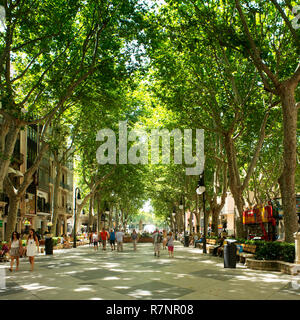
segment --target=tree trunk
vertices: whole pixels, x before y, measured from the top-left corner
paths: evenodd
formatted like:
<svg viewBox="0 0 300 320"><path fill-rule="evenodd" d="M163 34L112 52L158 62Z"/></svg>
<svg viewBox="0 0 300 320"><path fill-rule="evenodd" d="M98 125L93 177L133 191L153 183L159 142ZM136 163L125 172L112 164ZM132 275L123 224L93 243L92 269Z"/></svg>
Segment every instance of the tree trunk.
<svg viewBox="0 0 300 320"><path fill-rule="evenodd" d="M95 191L94 190L95 188L90 186L91 190L83 199L81 203L76 205L76 224L75 229L77 233L79 222L79 220L80 214L82 210L92 196L94 196ZM77 202L77 199L76 200Z"/></svg>
<svg viewBox="0 0 300 320"><path fill-rule="evenodd" d="M189 221L190 227L190 235L192 234L193 228L193 224L192 222L193 218L192 220L193 216L193 212L190 211L190 217Z"/></svg>
<svg viewBox="0 0 300 320"><path fill-rule="evenodd" d="M124 232L126 232L127 222L127 215L125 211L123 226Z"/></svg>
<svg viewBox="0 0 300 320"><path fill-rule="evenodd" d="M280 95L282 103L283 121L283 145L284 149L283 154L283 171L279 180L284 214L285 242L294 242L293 232L298 231L298 220L296 212L295 182L296 162L297 138L297 109L293 89L286 84L284 84L281 89L281 93Z"/></svg>
<svg viewBox="0 0 300 320"><path fill-rule="evenodd" d="M18 208L20 200L20 197L11 195L9 198L9 207L8 212L7 223L6 238L5 236L6 241L9 241L13 232L14 232L16 228L17 218Z"/></svg>
<svg viewBox="0 0 300 320"><path fill-rule="evenodd" d="M123 209L119 210L121 211L121 221L122 229L124 229L124 214Z"/></svg>
<svg viewBox="0 0 300 320"><path fill-rule="evenodd" d="M115 219L116 227L118 230L119 228L119 213L117 207L116 205Z"/></svg>
<svg viewBox="0 0 300 320"><path fill-rule="evenodd" d="M237 166L236 154L233 142L229 134L225 136L225 147L227 158L228 163L229 179L229 183L230 189L236 205L238 211L239 217L236 217L236 236L239 238L245 238L245 233L243 229L242 219L244 202L240 180L238 171Z"/></svg>
<svg viewBox="0 0 300 320"><path fill-rule="evenodd" d="M0 192L3 192L3 186L4 180L8 172L8 169L11 162L11 158L13 154L18 135L20 131L20 127L16 126L14 122L11 122L7 135L4 135L5 137L1 147L3 151L2 150L3 154L0 158ZM2 131L1 134L2 136Z"/></svg>
<svg viewBox="0 0 300 320"><path fill-rule="evenodd" d="M181 212L179 212L178 215L178 231L181 232L183 231L183 217Z"/></svg>
<svg viewBox="0 0 300 320"><path fill-rule="evenodd" d="M57 236L58 229L57 231L56 227L57 229L57 223L59 207L59 190L61 178L61 170L62 172L61 166L59 162L55 161L56 169L56 176L54 185L53 204L53 213L52 222L51 233L53 236Z"/></svg>
<svg viewBox="0 0 300 320"><path fill-rule="evenodd" d="M173 217L172 215L170 222L171 220L171 224L173 228L171 231L174 232L178 229L176 217L176 215Z"/></svg>
<svg viewBox="0 0 300 320"><path fill-rule="evenodd" d="M221 209L217 208L212 208L212 222L213 226L212 231L217 237L218 235L218 224L219 216Z"/></svg>
<svg viewBox="0 0 300 320"><path fill-rule="evenodd" d="M100 204L100 200L98 197L97 206L97 230L99 234L100 231L101 215Z"/></svg>
<svg viewBox="0 0 300 320"><path fill-rule="evenodd" d="M94 196L91 196L89 205L89 209L88 224L88 230L92 231L91 230L91 227L89 226L93 225L93 219L94 203Z"/></svg>

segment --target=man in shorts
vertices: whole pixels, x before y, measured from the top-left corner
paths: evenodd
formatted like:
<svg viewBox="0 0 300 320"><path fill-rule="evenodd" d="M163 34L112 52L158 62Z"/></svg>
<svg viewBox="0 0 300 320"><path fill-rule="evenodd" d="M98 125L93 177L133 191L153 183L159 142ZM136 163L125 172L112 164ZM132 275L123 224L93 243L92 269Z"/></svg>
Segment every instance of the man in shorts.
<svg viewBox="0 0 300 320"><path fill-rule="evenodd" d="M114 230L112 229L111 229L109 237L110 241L111 249L112 251L115 250L115 246L116 234Z"/></svg>
<svg viewBox="0 0 300 320"><path fill-rule="evenodd" d="M100 234L102 242L103 250L106 250L106 241L107 241L109 236L108 235L107 230L106 232L105 228L103 228L101 233Z"/></svg>

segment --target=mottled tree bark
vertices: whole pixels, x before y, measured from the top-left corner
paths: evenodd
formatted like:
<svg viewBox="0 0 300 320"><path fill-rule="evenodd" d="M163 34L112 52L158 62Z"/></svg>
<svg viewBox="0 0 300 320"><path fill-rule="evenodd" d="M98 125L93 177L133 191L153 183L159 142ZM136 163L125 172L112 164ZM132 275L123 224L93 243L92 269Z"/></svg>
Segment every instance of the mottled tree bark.
<svg viewBox="0 0 300 320"><path fill-rule="evenodd" d="M298 231L298 218L296 212L295 182L296 162L297 138L297 110L294 91L293 87L291 88L288 83L284 83L280 89L282 105L283 121L283 145L284 149L283 156L283 170L279 179L284 215L285 237L285 242L294 242L293 232Z"/></svg>
<svg viewBox="0 0 300 320"><path fill-rule="evenodd" d="M90 226L93 225L93 220L94 204L94 195L92 195L90 199L89 208L88 224L88 230L92 229L91 228Z"/></svg>
<svg viewBox="0 0 300 320"><path fill-rule="evenodd" d="M60 163L58 160L57 156L55 154L54 159L56 170L56 175L54 184L53 197L53 214L52 221L51 234L54 236L58 236L58 230L56 230L57 226L58 213L59 209L59 191L61 178L62 168Z"/></svg>

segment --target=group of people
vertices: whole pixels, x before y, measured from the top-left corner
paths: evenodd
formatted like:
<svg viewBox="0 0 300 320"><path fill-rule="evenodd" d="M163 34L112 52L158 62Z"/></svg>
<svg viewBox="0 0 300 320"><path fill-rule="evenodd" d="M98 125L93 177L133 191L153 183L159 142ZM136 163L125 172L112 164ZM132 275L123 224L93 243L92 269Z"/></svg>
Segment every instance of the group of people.
<svg viewBox="0 0 300 320"><path fill-rule="evenodd" d="M16 266L15 270L19 271L19 258L26 255L29 259L32 272L34 269L34 261L35 257L39 252L39 240L34 229L30 229L29 234L26 240L26 246L24 247L19 233L15 230L12 234L8 246L7 246L1 250L5 253L9 253L10 257L10 266L9 271L13 271L14 262L16 259ZM123 242L125 233L122 229L116 230L111 229L109 233L103 228L101 232L89 233L90 245L94 245L94 251L98 250L99 243L102 244L102 250L106 250L107 241L109 241L112 251L116 250L116 242L117 244L117 251L123 251ZM157 229L153 234L154 256L160 257L161 245L165 251L168 247L169 257L174 258L174 238L172 232L167 233L166 230L161 232ZM137 251L138 233L134 229L131 235L131 241L133 244L133 250ZM69 239L64 234L62 242L65 248L70 247Z"/></svg>
<svg viewBox="0 0 300 320"><path fill-rule="evenodd" d="M121 229L117 230L112 229L108 232L107 232L104 227L101 232L92 232L89 234L89 238L90 244L94 246L94 250L97 251L100 243L101 245L102 243L102 250L105 251L106 249L107 242L109 241L110 245L112 251L116 250L116 242L117 244L117 250L118 252L123 251L123 247L124 235L125 235L124 230ZM137 248L138 235L135 229L134 229L131 235L131 239L133 244L133 248L136 252Z"/></svg>
<svg viewBox="0 0 300 320"><path fill-rule="evenodd" d="M167 233L166 230L163 230L163 232L160 232L158 228L157 228L153 234L152 237L153 237L154 251L154 256L160 257L160 255L161 243L163 246L163 250L167 250L165 249L168 248L169 257L174 258L174 240L173 233L171 232Z"/></svg>
<svg viewBox="0 0 300 320"><path fill-rule="evenodd" d="M8 251L11 259L9 271L13 272L13 267L15 259L16 261L16 269L14 270L18 271L19 269L19 259L20 257L25 255L29 258L29 262L31 266L31 271L35 270L34 269L34 259L37 254L38 254L39 250L39 242L38 238L35 233L34 229L30 229L29 234L26 241L26 245L27 246L23 247L21 238L19 233L15 231L12 233L11 238L8 245Z"/></svg>

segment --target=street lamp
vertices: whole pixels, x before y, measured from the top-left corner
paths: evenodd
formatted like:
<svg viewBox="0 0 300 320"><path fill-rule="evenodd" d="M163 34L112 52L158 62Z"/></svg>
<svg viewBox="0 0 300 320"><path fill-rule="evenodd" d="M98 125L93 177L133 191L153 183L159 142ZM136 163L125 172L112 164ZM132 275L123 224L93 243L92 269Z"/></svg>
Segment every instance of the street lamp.
<svg viewBox="0 0 300 320"><path fill-rule="evenodd" d="M73 236L73 248L76 248L76 211L77 203L77 199L80 200L81 198L80 191L78 187L76 187L75 192L74 198L75 202L74 207L74 219ZM77 197L76 195L77 192Z"/></svg>
<svg viewBox="0 0 300 320"><path fill-rule="evenodd" d="M202 194L203 196L203 204L204 222L204 229L203 246L203 253L207 253L206 248L206 220L205 203L205 192L206 190L204 180L204 169L201 175L200 173L200 177L198 182L198 186L196 190L197 194L200 195Z"/></svg>

